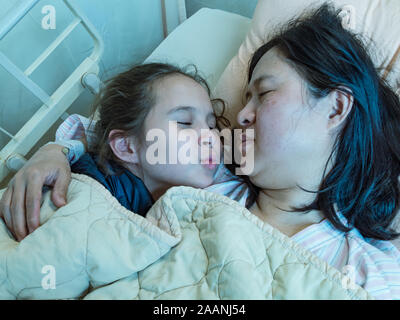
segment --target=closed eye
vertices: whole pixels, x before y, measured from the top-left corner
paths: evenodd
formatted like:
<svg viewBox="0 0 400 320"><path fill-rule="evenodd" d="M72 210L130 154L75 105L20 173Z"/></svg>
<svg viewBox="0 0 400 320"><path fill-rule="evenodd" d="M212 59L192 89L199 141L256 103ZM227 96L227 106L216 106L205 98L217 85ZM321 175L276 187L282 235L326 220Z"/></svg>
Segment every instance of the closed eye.
<svg viewBox="0 0 400 320"><path fill-rule="evenodd" d="M269 93L273 91L271 90L267 91L266 91L259 94L259 96L260 98Z"/></svg>
<svg viewBox="0 0 400 320"><path fill-rule="evenodd" d="M190 122L176 122L179 124L188 126L193 124Z"/></svg>

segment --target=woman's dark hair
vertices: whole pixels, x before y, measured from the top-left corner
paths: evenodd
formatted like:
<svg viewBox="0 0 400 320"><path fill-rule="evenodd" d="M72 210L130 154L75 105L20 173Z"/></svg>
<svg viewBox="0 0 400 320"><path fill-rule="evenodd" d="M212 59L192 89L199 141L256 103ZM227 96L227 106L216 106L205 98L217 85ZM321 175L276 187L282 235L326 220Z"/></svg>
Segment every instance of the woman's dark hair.
<svg viewBox="0 0 400 320"><path fill-rule="evenodd" d="M272 48L277 48L286 60L306 81L309 93L317 98L325 97L333 90L340 90L351 94L354 99L353 107L336 139L332 152L325 167L324 176L318 191L314 191L317 195L313 203L301 208L291 208L295 211L306 212L313 210L321 210L334 227L345 232L354 227L365 237L384 240L391 240L398 236L390 226L399 208L399 189L398 180L400 172L400 103L399 98L384 80L379 75L360 37L342 27L339 11L330 4L325 4L307 15L290 21L288 25L269 41L255 52L250 63L248 81L250 81L255 67L263 55ZM335 206L348 219L348 226L342 223L335 210ZM327 167L330 160L334 164L327 173Z"/></svg>
<svg viewBox="0 0 400 320"><path fill-rule="evenodd" d="M117 163L122 164L120 160L115 156L108 142L110 132L116 129L121 131L120 136L130 136L141 137L145 120L150 111L155 104L156 96L153 91L153 85L158 81L168 76L175 75L183 75L194 80L203 86L210 96L210 89L205 79L199 75L196 67L192 65L182 68L168 64L160 63L148 63L135 66L126 71L121 73L105 82L105 85L95 99L93 106L93 113L98 119L94 128L94 140L89 151L93 153L97 156L96 160L99 167L105 174L117 174L121 172L113 172L109 166L109 161L112 160ZM217 125L226 124L227 119L223 117L225 106L224 102L220 99L212 99L213 105L218 102L222 107L222 111L217 116Z"/></svg>

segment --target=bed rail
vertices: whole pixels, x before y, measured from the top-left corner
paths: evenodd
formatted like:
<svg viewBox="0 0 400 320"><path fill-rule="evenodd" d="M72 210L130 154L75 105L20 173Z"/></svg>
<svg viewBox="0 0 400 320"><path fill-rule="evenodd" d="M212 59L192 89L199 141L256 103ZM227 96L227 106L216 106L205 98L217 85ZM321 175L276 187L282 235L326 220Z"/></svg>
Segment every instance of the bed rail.
<svg viewBox="0 0 400 320"><path fill-rule="evenodd" d="M40 100L43 104L22 128L14 135L0 126L0 131L10 137L10 141L0 150L0 182L12 171L18 170L25 162L24 157L37 142L59 118L66 119L66 110L87 87L93 93L97 93L101 83L97 76L99 71L98 63L103 52L104 44L98 32L82 12L68 0L62 0L74 16L73 20L43 52L36 59L26 70L20 70L5 54L0 51L0 65L13 76L27 89ZM78 25L82 25L91 37L94 43L92 52L55 91L52 95L48 95L41 87L31 80L30 76ZM40 0L26 0L14 8L0 23L0 40L37 4Z"/></svg>

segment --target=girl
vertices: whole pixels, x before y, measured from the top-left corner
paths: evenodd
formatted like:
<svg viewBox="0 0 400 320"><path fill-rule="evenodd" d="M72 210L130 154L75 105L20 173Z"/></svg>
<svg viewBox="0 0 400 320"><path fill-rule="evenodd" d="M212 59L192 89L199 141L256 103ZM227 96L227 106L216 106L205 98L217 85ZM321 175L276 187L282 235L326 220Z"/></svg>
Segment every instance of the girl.
<svg viewBox="0 0 400 320"><path fill-rule="evenodd" d="M177 135L181 130L194 129L198 138L191 147L198 148L205 144L216 158L215 148L220 148L217 138L210 131L216 128L216 118L213 111L206 82L197 74L192 74L171 65L153 63L134 67L109 81L104 91L94 104L99 108L99 118L94 129L94 140L89 151L72 166L72 172L87 174L105 185L124 207L143 216L153 204L168 188L178 185L187 185L202 188L210 186L217 165L207 165L209 159L198 159L197 164L185 165L178 163L172 165L168 158L165 164L150 165L147 156L151 143L146 140L146 135L153 130L160 130L168 137L171 133L170 122L177 122ZM165 147L166 155L170 155L169 138ZM180 142L174 152L177 153L183 142Z"/></svg>
<svg viewBox="0 0 400 320"><path fill-rule="evenodd" d="M121 204L129 210L144 216L153 203L168 189L173 186L190 186L204 189L213 183L213 178L218 169L220 180L230 180L232 176L223 166L217 167L220 144L219 138L214 131L219 121L227 121L221 116L216 117L211 102L223 102L219 100L210 101L210 91L206 81L195 72L191 73L187 71L171 65L158 63L151 63L133 67L110 80L94 102L94 111L98 110L98 117L93 132L82 136L80 118L74 115L69 117L56 133L57 139L74 138L81 138L85 142L89 141L89 152L83 154L82 142L66 141L58 141L54 144L45 146L42 150L56 150L48 157L58 166L66 166L66 159L59 144L68 147L67 155L72 164L72 172L89 175L104 185ZM172 163L170 158L164 163L150 164L147 158L153 143L146 140L146 135L153 130L162 133L168 138L171 134L171 124L176 123L176 136L190 128L197 138L189 140L191 150L200 148L195 164ZM5 222L14 233L17 240L22 240L27 231L31 232L39 226L39 216L30 220L19 229L21 215L12 217L5 213ZM50 185L61 172L57 171L50 173L46 182L37 176L28 178L27 190L32 190L39 199L33 206L29 204L27 207L39 209L42 185ZM247 197L247 190L239 179L233 179L231 190L243 190L232 197L239 201L244 201ZM165 139L164 153L168 156L172 155L178 158L177 154L184 143L187 148L188 142L178 141L176 150L171 150L170 139ZM17 173L13 180L17 181L24 178ZM71 136L69 125L77 130ZM33 157L28 164L34 164L38 161ZM57 191L58 185L54 185L53 198ZM93 127L86 118L87 128ZM46 168L53 167L47 163Z"/></svg>

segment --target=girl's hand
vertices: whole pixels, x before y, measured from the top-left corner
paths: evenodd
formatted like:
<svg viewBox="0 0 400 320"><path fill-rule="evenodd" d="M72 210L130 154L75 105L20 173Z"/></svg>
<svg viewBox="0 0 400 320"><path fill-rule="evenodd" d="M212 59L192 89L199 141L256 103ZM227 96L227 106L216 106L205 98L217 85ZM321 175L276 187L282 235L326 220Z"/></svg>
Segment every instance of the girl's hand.
<svg viewBox="0 0 400 320"><path fill-rule="evenodd" d="M42 189L45 185L53 187L51 194L52 201L56 207L60 207L66 204L66 196L71 177L71 170L67 158L62 151L63 146L52 144L40 148L23 167L15 175L9 183L6 191L4 192L0 202L0 217L3 218L8 228L17 240L20 241L38 227L40 223L40 209L42 194Z"/></svg>

